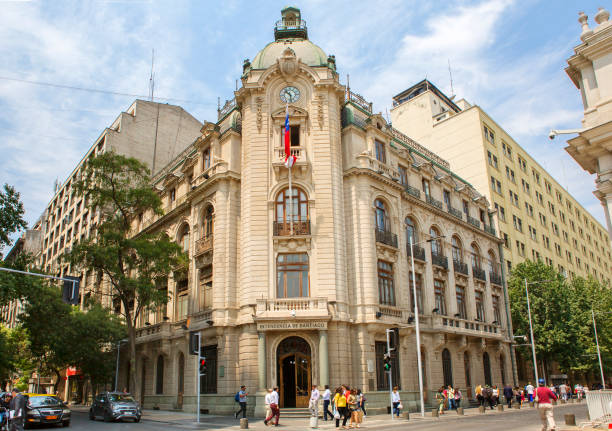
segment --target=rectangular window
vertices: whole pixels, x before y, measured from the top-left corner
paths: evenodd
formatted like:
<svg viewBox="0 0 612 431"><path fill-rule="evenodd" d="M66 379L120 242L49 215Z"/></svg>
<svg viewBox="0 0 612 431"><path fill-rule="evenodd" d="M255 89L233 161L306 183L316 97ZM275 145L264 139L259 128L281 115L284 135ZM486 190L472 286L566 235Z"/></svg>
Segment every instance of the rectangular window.
<svg viewBox="0 0 612 431"><path fill-rule="evenodd" d="M377 390L382 391L389 391L389 378L384 369L384 356L387 350L387 344L383 341L376 341L375 344L376 368L377 386ZM400 386L400 369L398 349L391 350L391 367L392 387Z"/></svg>
<svg viewBox="0 0 612 431"><path fill-rule="evenodd" d="M203 164L203 169L204 171L210 168L211 164L211 153L210 148L206 148L208 149L203 150L203 156L202 154Z"/></svg>
<svg viewBox="0 0 612 431"><path fill-rule="evenodd" d="M482 291L475 290L475 297L477 320L483 322L484 320L484 310L483 299L483 295Z"/></svg>
<svg viewBox="0 0 612 431"><path fill-rule="evenodd" d="M514 192L511 190L509 190L509 194L512 205L513 204L518 207L519 206L519 202L518 195Z"/></svg>
<svg viewBox="0 0 612 431"><path fill-rule="evenodd" d="M206 358L206 366L207 370L206 375L200 376L200 394L217 394L217 364L218 360L217 345L213 346L202 346L201 351L202 356Z"/></svg>
<svg viewBox="0 0 612 431"><path fill-rule="evenodd" d="M511 182L515 183L515 175L514 171L507 166L506 167L506 173L507 177Z"/></svg>
<svg viewBox="0 0 612 431"><path fill-rule="evenodd" d="M170 191L169 198L171 203L175 201L176 197L176 192L175 188L172 188Z"/></svg>
<svg viewBox="0 0 612 431"><path fill-rule="evenodd" d="M436 310L437 308L437 313L442 315L446 315L445 289L444 282L440 280L434 280L434 287L435 301L434 306Z"/></svg>
<svg viewBox="0 0 612 431"><path fill-rule="evenodd" d="M502 233L502 237L504 241L504 244L506 248L510 248L509 243L509 237L507 233Z"/></svg>
<svg viewBox="0 0 612 431"><path fill-rule="evenodd" d="M495 207L498 211L499 218L500 220L505 222L506 220L505 208L502 206L495 203L494 205Z"/></svg>
<svg viewBox="0 0 612 431"><path fill-rule="evenodd" d="M398 168L400 179L400 184L405 185L403 186L408 185L408 176L406 167L400 165Z"/></svg>
<svg viewBox="0 0 612 431"><path fill-rule="evenodd" d="M495 143L495 138L494 134L487 126L483 126L484 130L485 139L490 143L494 145Z"/></svg>
<svg viewBox="0 0 612 431"><path fill-rule="evenodd" d="M309 297L309 266L308 255L305 253L292 253L290 254L279 254L277 258L277 298L284 298Z"/></svg>
<svg viewBox="0 0 612 431"><path fill-rule="evenodd" d="M464 200L462 201L463 211L466 216L466 219L469 215L469 205L467 200Z"/></svg>
<svg viewBox="0 0 612 431"><path fill-rule="evenodd" d="M525 207L527 214L531 217L535 216L534 215L533 207L529 203L525 202Z"/></svg>
<svg viewBox="0 0 612 431"><path fill-rule="evenodd" d="M521 180L523 191L527 193L528 194L530 194L530 186L528 182L527 182L523 179L521 179Z"/></svg>
<svg viewBox="0 0 612 431"><path fill-rule="evenodd" d="M212 290L213 286L212 271L212 265L207 265L200 270L200 310L207 310L212 308Z"/></svg>
<svg viewBox="0 0 612 431"><path fill-rule="evenodd" d="M382 305L388 305L395 306L395 296L393 274L393 269L392 264L385 261L379 260L378 263L378 276L379 298L379 303Z"/></svg>
<svg viewBox="0 0 612 431"><path fill-rule="evenodd" d="M510 159L512 159L512 149L509 145L502 141L502 147L504 155Z"/></svg>
<svg viewBox="0 0 612 431"><path fill-rule="evenodd" d="M501 325L501 321L502 321L501 317L500 306L500 300L499 296L493 294L492 299L492 305L494 318L498 325Z"/></svg>
<svg viewBox="0 0 612 431"><path fill-rule="evenodd" d="M386 154L385 147L384 143L381 142L377 140L375 140L375 145L376 159L382 163L386 163Z"/></svg>
<svg viewBox="0 0 612 431"><path fill-rule="evenodd" d="M522 220L515 215L513 215L513 224L516 230L517 230L520 232L522 232Z"/></svg>
<svg viewBox="0 0 612 431"><path fill-rule="evenodd" d="M490 165L497 169L498 167L498 160L496 156L494 155L489 151L487 153L489 165Z"/></svg>
<svg viewBox="0 0 612 431"><path fill-rule="evenodd" d="M527 168L526 161L522 158L519 155L518 160L519 166L522 171L525 172L526 172Z"/></svg>
<svg viewBox="0 0 612 431"><path fill-rule="evenodd" d="M298 125L293 125L295 126L290 126L290 146L293 147L299 147L300 145L300 126Z"/></svg>
<svg viewBox="0 0 612 431"><path fill-rule="evenodd" d="M428 180L424 179L422 179L422 190L426 196L430 196L430 185Z"/></svg>
<svg viewBox="0 0 612 431"><path fill-rule="evenodd" d="M456 295L457 307L458 313L460 318L465 319L467 318L466 306L465 301L465 288L461 286L456 286Z"/></svg>
<svg viewBox="0 0 612 431"><path fill-rule="evenodd" d="M501 186L501 182L493 177L492 175L491 177L491 183L493 191L495 191L500 194L502 193Z"/></svg>
<svg viewBox="0 0 612 431"><path fill-rule="evenodd" d="M420 273L416 273L416 281L417 301L417 307L419 311L419 314L423 314L423 305L422 282L422 277ZM414 299L413 278L412 271L410 271L410 284L409 288L410 290L411 306L411 310L414 311Z"/></svg>
<svg viewBox="0 0 612 431"><path fill-rule="evenodd" d="M449 191L445 189L443 191L443 198L444 202L447 207L448 208L452 206L451 204L451 200L450 191Z"/></svg>

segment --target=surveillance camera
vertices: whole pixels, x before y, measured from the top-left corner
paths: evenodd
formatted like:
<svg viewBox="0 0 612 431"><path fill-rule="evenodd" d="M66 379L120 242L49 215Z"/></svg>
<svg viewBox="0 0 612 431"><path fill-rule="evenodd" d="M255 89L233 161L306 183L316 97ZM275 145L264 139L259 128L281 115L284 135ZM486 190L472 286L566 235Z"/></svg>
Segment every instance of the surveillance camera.
<svg viewBox="0 0 612 431"><path fill-rule="evenodd" d="M556 132L555 134L552 130L549 134L549 139L552 140L555 138L556 134Z"/></svg>

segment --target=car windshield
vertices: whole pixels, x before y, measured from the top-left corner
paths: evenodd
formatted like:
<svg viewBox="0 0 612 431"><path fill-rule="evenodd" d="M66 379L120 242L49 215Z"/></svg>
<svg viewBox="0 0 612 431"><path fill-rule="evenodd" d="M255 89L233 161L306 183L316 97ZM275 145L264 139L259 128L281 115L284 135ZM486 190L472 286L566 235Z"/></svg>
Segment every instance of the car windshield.
<svg viewBox="0 0 612 431"><path fill-rule="evenodd" d="M127 394L109 394L108 397L110 402L133 402L135 401L133 397L131 395Z"/></svg>
<svg viewBox="0 0 612 431"><path fill-rule="evenodd" d="M29 404L33 407L56 406L62 403L60 399L54 396L29 396Z"/></svg>

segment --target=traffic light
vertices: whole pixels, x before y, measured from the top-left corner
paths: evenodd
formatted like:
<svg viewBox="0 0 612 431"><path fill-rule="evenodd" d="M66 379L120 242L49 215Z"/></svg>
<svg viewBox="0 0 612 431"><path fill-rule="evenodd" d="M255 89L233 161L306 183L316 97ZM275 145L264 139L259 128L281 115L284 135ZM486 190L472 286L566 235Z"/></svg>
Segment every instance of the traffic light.
<svg viewBox="0 0 612 431"><path fill-rule="evenodd" d="M385 372L389 372L391 369L391 358L389 353L385 353L384 355L383 362L383 367Z"/></svg>
<svg viewBox="0 0 612 431"><path fill-rule="evenodd" d="M192 355L197 355L199 354L200 346L199 338L200 336L199 332L193 331L189 333L189 353Z"/></svg>
<svg viewBox="0 0 612 431"><path fill-rule="evenodd" d="M62 293L63 301L69 304L74 305L79 305L79 296L80 280L78 277L68 276L64 276L63 286Z"/></svg>
<svg viewBox="0 0 612 431"><path fill-rule="evenodd" d="M389 342L391 350L395 350L399 348L399 328L391 328L389 331Z"/></svg>
<svg viewBox="0 0 612 431"><path fill-rule="evenodd" d="M206 358L204 357L200 357L199 362L199 372L200 376L206 375L207 369L206 362Z"/></svg>

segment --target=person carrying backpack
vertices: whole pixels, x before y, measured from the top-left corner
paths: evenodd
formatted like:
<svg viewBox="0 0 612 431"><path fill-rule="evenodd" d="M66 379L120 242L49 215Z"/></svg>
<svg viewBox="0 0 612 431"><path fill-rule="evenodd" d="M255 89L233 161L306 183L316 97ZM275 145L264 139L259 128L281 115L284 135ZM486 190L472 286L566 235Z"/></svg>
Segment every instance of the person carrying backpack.
<svg viewBox="0 0 612 431"><path fill-rule="evenodd" d="M240 407L238 411L234 413L235 418L237 419L240 413L242 412L242 417L246 419L247 403L247 397L246 386L242 385L240 389L241 390L237 392L235 396L235 401L239 403Z"/></svg>

